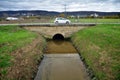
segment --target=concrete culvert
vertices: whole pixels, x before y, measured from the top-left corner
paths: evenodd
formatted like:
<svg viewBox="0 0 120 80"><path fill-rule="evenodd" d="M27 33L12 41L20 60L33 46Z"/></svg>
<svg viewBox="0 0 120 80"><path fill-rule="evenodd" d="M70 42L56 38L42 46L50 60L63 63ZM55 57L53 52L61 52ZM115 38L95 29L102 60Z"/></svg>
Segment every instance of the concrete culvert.
<svg viewBox="0 0 120 80"><path fill-rule="evenodd" d="M53 36L53 40L64 40L64 36L61 34L56 34Z"/></svg>

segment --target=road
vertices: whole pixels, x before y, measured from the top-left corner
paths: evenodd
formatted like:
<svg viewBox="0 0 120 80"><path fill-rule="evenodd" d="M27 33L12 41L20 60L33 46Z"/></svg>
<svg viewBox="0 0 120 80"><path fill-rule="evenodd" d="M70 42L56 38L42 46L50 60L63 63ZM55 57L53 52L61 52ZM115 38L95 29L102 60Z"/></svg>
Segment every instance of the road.
<svg viewBox="0 0 120 80"><path fill-rule="evenodd" d="M17 23L15 24L0 24L0 26L4 26L11 25L16 26L14 25L21 26L69 26L67 25L71 26L91 26L96 24L94 23L73 23L66 25L67 24L61 24L47 23Z"/></svg>
<svg viewBox="0 0 120 80"><path fill-rule="evenodd" d="M59 26L53 23L18 23L14 24L10 23L12 24L0 24L0 26L14 25L21 26ZM91 25L92 27L92 25L101 24L120 24L120 23L72 23L68 25L71 26L87 26ZM65 26L64 24L63 26Z"/></svg>
<svg viewBox="0 0 120 80"><path fill-rule="evenodd" d="M90 79L81 60L80 59L79 55L77 53L75 54L46 54L45 53L44 58L40 65L38 69L38 72L34 80L90 80Z"/></svg>

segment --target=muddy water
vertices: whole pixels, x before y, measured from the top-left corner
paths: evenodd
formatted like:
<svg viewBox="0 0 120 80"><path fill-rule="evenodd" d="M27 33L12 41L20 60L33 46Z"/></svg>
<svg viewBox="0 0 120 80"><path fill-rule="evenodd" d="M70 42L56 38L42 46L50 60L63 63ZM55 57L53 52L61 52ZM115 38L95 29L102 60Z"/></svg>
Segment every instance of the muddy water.
<svg viewBox="0 0 120 80"><path fill-rule="evenodd" d="M65 40L61 41L61 40L56 41L52 40L50 40L47 42L47 46L46 51L45 53L49 54L53 53L51 54L56 53L58 54L59 53L63 54L61 53L65 54L63 53L68 54L66 53L70 54L73 53L77 53L76 49L74 48L71 42Z"/></svg>
<svg viewBox="0 0 120 80"><path fill-rule="evenodd" d="M90 80L90 79L87 73L82 61L81 60L79 55L75 49L72 45L73 44L67 41L61 41L63 42L59 41L55 42L56 41L48 41L47 46L46 53L44 54L44 58L41 63L38 69L37 75L36 76L34 80Z"/></svg>

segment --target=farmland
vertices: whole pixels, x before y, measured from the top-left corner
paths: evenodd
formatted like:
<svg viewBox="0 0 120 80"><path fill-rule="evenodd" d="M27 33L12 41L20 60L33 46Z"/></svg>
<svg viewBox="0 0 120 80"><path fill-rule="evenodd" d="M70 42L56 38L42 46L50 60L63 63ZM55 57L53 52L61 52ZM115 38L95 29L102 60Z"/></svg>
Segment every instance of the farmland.
<svg viewBox="0 0 120 80"><path fill-rule="evenodd" d="M89 19L91 18L85 18L87 19L82 18L76 19L78 18L67 18L71 20L71 23L107 23L105 24L110 23L120 23L120 19L105 19L93 18ZM4 20L0 21L0 24L9 24L14 23L12 24L19 23L17 24L22 23L53 23L55 18L44 18L38 19L34 18L30 18L30 19L19 20L13 21L6 21Z"/></svg>
<svg viewBox="0 0 120 80"><path fill-rule="evenodd" d="M94 18L90 19L69 19L73 22L82 23L120 23L120 19L101 19L97 18Z"/></svg>

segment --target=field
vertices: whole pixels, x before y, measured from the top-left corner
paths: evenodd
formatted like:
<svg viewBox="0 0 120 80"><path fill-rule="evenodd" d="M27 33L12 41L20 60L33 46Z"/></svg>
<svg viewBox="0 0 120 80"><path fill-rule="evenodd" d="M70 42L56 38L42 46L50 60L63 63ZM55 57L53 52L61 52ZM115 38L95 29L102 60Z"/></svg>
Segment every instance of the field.
<svg viewBox="0 0 120 80"><path fill-rule="evenodd" d="M49 23L50 21L50 19L44 18L46 19L42 18L44 19L30 19L18 20L14 20L8 21L4 20L0 21L0 24L12 24L13 23L14 24L19 23L17 24L22 23Z"/></svg>
<svg viewBox="0 0 120 80"><path fill-rule="evenodd" d="M70 18L71 22L82 23L120 23L120 19L103 19L93 18L95 19L91 18L93 19L71 19Z"/></svg>
<svg viewBox="0 0 120 80"><path fill-rule="evenodd" d="M94 18L88 19L90 18L85 19L79 18L81 19L71 19L70 17L71 23L120 23L120 19L98 19L100 18L96 19ZM13 24L18 23L54 23L55 18L45 18L41 19L28 19L13 21L4 21L6 20L0 21L0 24L6 24L15 23ZM69 19L69 18L68 17L68 19Z"/></svg>
<svg viewBox="0 0 120 80"><path fill-rule="evenodd" d="M111 24L103 24L90 28L84 29L78 32L72 36L72 40L74 44L80 53L81 55L85 60L85 61L94 72L94 73L99 80L120 80L120 24L115 24L117 25Z"/></svg>
<svg viewBox="0 0 120 80"><path fill-rule="evenodd" d="M31 69L34 70L34 69L32 69L33 65L35 69L36 64L36 63L38 59L36 59L40 56L42 48L41 49L39 45L41 45L42 45L42 43L40 44L40 40L42 42L42 37L39 39L35 39L39 36L37 34L23 29L17 26L0 26L0 80L8 80L8 79L12 80L16 80L20 79L18 80L27 79L24 77L32 76L30 75L29 75L31 71ZM34 48L34 46L39 48L35 48L33 52L32 53L32 48ZM31 51L29 52L27 54L27 51ZM24 47L25 47L26 46L26 48L21 48ZM28 61L30 62L26 62L26 60ZM29 46L27 47L28 44ZM34 63L35 65L32 64ZM31 44L32 42L33 44ZM31 45L29 45L30 43ZM40 46L42 47L44 46ZM39 50L36 50L37 49ZM28 75L25 75L26 74Z"/></svg>

